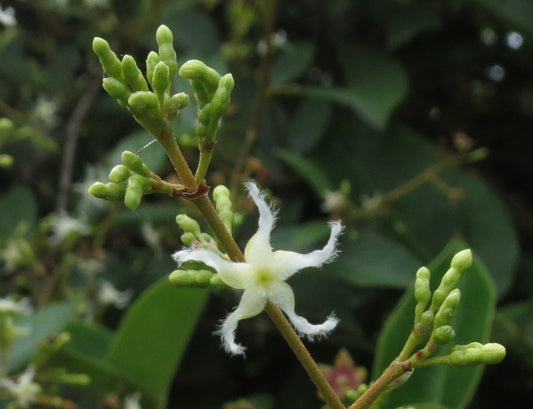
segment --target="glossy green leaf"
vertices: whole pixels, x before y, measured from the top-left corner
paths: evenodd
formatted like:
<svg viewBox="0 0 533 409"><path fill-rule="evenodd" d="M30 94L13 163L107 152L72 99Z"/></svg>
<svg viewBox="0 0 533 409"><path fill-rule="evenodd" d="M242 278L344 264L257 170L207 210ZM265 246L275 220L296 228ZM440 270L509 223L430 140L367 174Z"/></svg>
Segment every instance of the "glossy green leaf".
<svg viewBox="0 0 533 409"><path fill-rule="evenodd" d="M331 117L332 109L332 105L323 101L306 99L299 103L290 120L287 138L289 146L292 151L302 153L306 152L315 147L324 133Z"/></svg>
<svg viewBox="0 0 533 409"><path fill-rule="evenodd" d="M278 149L277 156L298 172L303 177L307 180L316 191L322 193L334 190L334 186L329 179L327 174L319 167L315 166L315 164L296 152L282 149Z"/></svg>
<svg viewBox="0 0 533 409"><path fill-rule="evenodd" d="M311 43L295 42L287 45L273 63L271 73L271 85L276 86L285 84L297 80L305 71L311 63L314 55L314 45Z"/></svg>
<svg viewBox="0 0 533 409"><path fill-rule="evenodd" d="M406 74L402 66L397 62L375 50L363 48L343 48L339 56L348 83L344 88L334 87L306 87L303 92L310 97L334 101L350 107L369 125L376 129L381 130L385 128L392 113L403 100L407 94L408 82Z"/></svg>
<svg viewBox="0 0 533 409"><path fill-rule="evenodd" d="M17 234L21 234L25 233L35 225L37 218L37 204L31 190L22 185L16 185L0 196L0 208L5 213L0 219L0 239L8 239Z"/></svg>
<svg viewBox="0 0 533 409"><path fill-rule="evenodd" d="M407 250L404 246L379 234L363 232L354 240L348 239L343 240L339 247L342 250L334 264L323 266L324 270L329 271L337 277L357 286L392 288L407 288L412 281L415 273L421 263L420 259Z"/></svg>
<svg viewBox="0 0 533 409"><path fill-rule="evenodd" d="M126 373L129 380L140 385L158 397L159 404L163 406L174 373L183 354L206 299L207 291L192 289L181 289L171 286L167 279L163 278L148 289L140 297L130 308L110 346L108 358L109 363Z"/></svg>
<svg viewBox="0 0 533 409"><path fill-rule="evenodd" d="M8 366L8 373L20 369L29 362L35 353L40 342L44 337L65 331L67 324L72 317L74 312L74 308L72 304L68 302L60 302L47 305L44 309L26 316L19 317L16 322L18 326L28 329L29 333L23 337L17 338L9 355Z"/></svg>
<svg viewBox="0 0 533 409"><path fill-rule="evenodd" d="M440 404L452 409L465 408L472 396L481 377L482 366L459 368L442 365L433 367L417 369L406 384L391 393L387 409L419 402L428 402ZM452 325L456 332L456 344L464 344L475 341L484 343L488 341L495 307L495 291L491 280L480 258L474 257L474 263L464 274L459 287L462 293L461 302ZM405 294L394 311L387 320L379 337L377 352L373 368L373 377L378 376L399 353L412 328L415 303L412 288ZM449 266L452 256L467 246L459 241L452 241L446 248L429 266L432 275L431 280L432 289L436 288L440 279Z"/></svg>

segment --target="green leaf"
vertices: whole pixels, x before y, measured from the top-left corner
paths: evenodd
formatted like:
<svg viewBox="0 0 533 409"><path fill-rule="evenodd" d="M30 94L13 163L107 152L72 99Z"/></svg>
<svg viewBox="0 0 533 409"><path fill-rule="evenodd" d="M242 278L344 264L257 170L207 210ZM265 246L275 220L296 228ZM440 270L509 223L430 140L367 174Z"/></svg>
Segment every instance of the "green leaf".
<svg viewBox="0 0 533 409"><path fill-rule="evenodd" d="M340 244L341 253L335 263L322 267L326 272L331 270L331 274L357 286L392 288L404 288L408 287L420 265L421 261L402 245L381 235L362 231L355 240L347 239Z"/></svg>
<svg viewBox="0 0 533 409"><path fill-rule="evenodd" d="M428 402L440 404L452 409L464 408L470 400L480 379L482 366L459 368L442 365L433 367L417 369L405 385L391 393L386 409L418 402ZM453 326L456 332L456 344L465 344L475 341L484 343L488 341L495 305L495 291L489 275L477 255L472 265L464 274L459 286L462 294L461 303L454 319ZM403 296L395 310L387 320L379 337L377 352L373 368L374 377L378 376L399 353L412 328L415 303L412 287ZM432 289L436 288L440 279L446 270L453 255L466 247L461 241L453 240L446 248L429 266L432 275L431 280Z"/></svg>
<svg viewBox="0 0 533 409"><path fill-rule="evenodd" d="M277 156L279 157L295 170L318 192L323 193L326 191L332 191L335 189L332 183L328 179L326 172L323 172L321 168L299 154L288 150L278 149L277 152Z"/></svg>
<svg viewBox="0 0 533 409"><path fill-rule="evenodd" d="M329 235L330 230L327 223L323 220L317 220L295 225L286 225L277 227L272 233L271 240L274 248L275 248L300 252L311 251L322 241L326 242Z"/></svg>
<svg viewBox="0 0 533 409"><path fill-rule="evenodd" d="M347 81L346 88L330 87L326 88L316 87L304 87L304 94L313 98L319 98L336 102L350 107L369 125L378 130L383 130L387 125L389 118L395 109L403 100L407 94L408 86L407 76L402 66L398 63L376 50L363 48L343 48L340 54L340 58Z"/></svg>
<svg viewBox="0 0 533 409"><path fill-rule="evenodd" d="M271 73L271 85L277 86L289 83L298 79L310 65L314 56L314 46L312 43L304 42L295 42L289 44L282 50L280 54L275 60L272 66Z"/></svg>
<svg viewBox="0 0 533 409"><path fill-rule="evenodd" d="M27 316L22 316L17 319L17 325L30 331L27 335L17 338L9 355L8 366L8 372L12 372L20 369L27 363L28 363L35 353L40 342L44 337L65 331L67 324L72 317L74 310L73 304L66 302L59 302L47 305L44 309Z"/></svg>
<svg viewBox="0 0 533 409"><path fill-rule="evenodd" d="M302 153L306 152L315 147L324 133L331 117L332 109L331 104L322 101L305 99L299 103L290 120L288 132L288 144L292 151Z"/></svg>
<svg viewBox="0 0 533 409"><path fill-rule="evenodd" d="M184 352L195 325L206 299L207 291L192 289L181 289L173 287L169 282L167 278L163 278L148 289L140 297L130 308L109 348L108 361L125 373L130 381L137 383L157 397L160 405L164 404L173 375Z"/></svg>
<svg viewBox="0 0 533 409"><path fill-rule="evenodd" d="M0 239L8 239L14 236L23 234L29 231L35 225L37 218L37 203L31 190L20 184L14 186L6 192L0 196L0 208L4 212L4 216L0 218Z"/></svg>

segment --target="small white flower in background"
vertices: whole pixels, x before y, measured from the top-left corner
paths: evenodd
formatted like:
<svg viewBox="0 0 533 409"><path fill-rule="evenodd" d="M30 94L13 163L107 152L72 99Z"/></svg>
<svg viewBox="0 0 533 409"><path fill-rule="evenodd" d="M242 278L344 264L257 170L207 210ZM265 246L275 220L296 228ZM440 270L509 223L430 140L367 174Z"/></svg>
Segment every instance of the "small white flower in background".
<svg viewBox="0 0 533 409"><path fill-rule="evenodd" d="M346 200L342 192L338 191L332 191L326 190L323 195L324 197L324 201L321 207L324 212L333 212L341 209L346 205Z"/></svg>
<svg viewBox="0 0 533 409"><path fill-rule="evenodd" d="M141 232L144 239L149 247L155 251L160 252L162 247L161 246L161 235L154 226L150 223L144 223L141 227Z"/></svg>
<svg viewBox="0 0 533 409"><path fill-rule="evenodd" d="M43 96L39 96L37 100L34 107L32 115L35 121L36 121L43 125L45 128L50 129L54 127L57 123L59 119L57 115L58 106L56 102Z"/></svg>
<svg viewBox="0 0 533 409"><path fill-rule="evenodd" d="M125 308L129 303L133 295L131 290L119 291L108 281L105 281L101 283L97 296L99 302L105 305L114 305L116 308L121 309Z"/></svg>
<svg viewBox="0 0 533 409"><path fill-rule="evenodd" d="M35 368L30 367L23 373L19 377L16 383L10 379L0 379L0 388L4 388L15 400L17 407L22 408L26 408L37 401L38 396L41 391L41 388L39 384L33 381L35 374Z"/></svg>
<svg viewBox="0 0 533 409"><path fill-rule="evenodd" d="M1 24L7 27L14 26L18 23L17 22L15 16L15 11L12 7L8 7L4 10L3 11L0 5L0 24Z"/></svg>
<svg viewBox="0 0 533 409"><path fill-rule="evenodd" d="M140 402L141 395L138 391L125 397L124 402L124 409L142 409Z"/></svg>
<svg viewBox="0 0 533 409"><path fill-rule="evenodd" d="M295 313L295 300L293 290L285 281L300 270L309 267L318 267L333 260L337 252L336 247L337 239L342 230L341 222L330 222L331 232L329 240L324 248L307 254L279 250L273 251L270 244L270 234L275 224L275 215L254 183L248 181L246 188L259 210L258 230L247 243L244 254L245 262L232 262L220 256L217 252L203 248L190 248L173 253L173 257L179 265L187 261L199 261L215 269L223 281L231 287L245 290L237 308L225 318L218 332L222 338L225 349L232 354L244 354L245 348L235 342L235 333L238 321L258 315L265 307L268 300L278 306L286 315L299 333L310 338L326 334L335 328L339 320L332 315L322 324L314 325Z"/></svg>
<svg viewBox="0 0 533 409"><path fill-rule="evenodd" d="M52 218L52 222L51 227L52 231L52 235L50 239L51 244L56 245L60 244L72 234L75 233L78 235L84 235L90 233L90 227L79 219L68 216L68 214L62 212L58 215L54 215Z"/></svg>
<svg viewBox="0 0 533 409"><path fill-rule="evenodd" d="M24 298L18 301L15 301L10 298L0 298L0 314L26 315L30 314L32 312L32 308L27 298Z"/></svg>

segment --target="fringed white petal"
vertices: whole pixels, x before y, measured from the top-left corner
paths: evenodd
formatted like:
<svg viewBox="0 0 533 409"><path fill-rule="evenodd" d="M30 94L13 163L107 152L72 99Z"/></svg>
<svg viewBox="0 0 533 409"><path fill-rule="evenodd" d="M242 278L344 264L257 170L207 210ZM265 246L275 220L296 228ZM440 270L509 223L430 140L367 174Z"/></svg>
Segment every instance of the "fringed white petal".
<svg viewBox="0 0 533 409"><path fill-rule="evenodd" d="M235 342L235 332L237 328L238 321L257 315L264 309L267 299L265 291L260 287L253 286L245 290L242 296L238 307L224 319L220 328L216 333L221 336L225 350L234 355L244 355L245 347Z"/></svg>
<svg viewBox="0 0 533 409"><path fill-rule="evenodd" d="M259 213L258 227L257 231L248 242L246 246L244 255L247 262L256 265L262 264L264 259L268 257L269 258L272 251L270 243L270 235L275 223L275 213L272 207L265 201L264 197L260 192L258 186L253 182L247 182L245 186L258 209Z"/></svg>
<svg viewBox="0 0 533 409"><path fill-rule="evenodd" d="M325 335L335 328L339 320L331 314L323 324L311 324L304 318L295 313L295 300L292 288L286 282L279 282L272 285L268 293L268 298L284 312L295 328L299 333L306 336L310 339L319 336Z"/></svg>
<svg viewBox="0 0 533 409"><path fill-rule="evenodd" d="M201 262L215 269L223 281L232 288L243 289L250 285L253 280L253 274L252 267L246 263L239 263L226 260L212 250L201 248L193 249L187 249L175 252L172 256L176 262L180 265L187 261L196 261Z"/></svg>
<svg viewBox="0 0 533 409"><path fill-rule="evenodd" d="M272 270L277 272L278 279L285 280L300 270L309 267L319 267L328 262L332 261L335 257L337 253L336 247L338 238L343 229L341 223L337 221L332 221L329 223L331 231L329 239L323 249L314 251L307 254L302 254L294 252L278 250L273 252L270 267Z"/></svg>

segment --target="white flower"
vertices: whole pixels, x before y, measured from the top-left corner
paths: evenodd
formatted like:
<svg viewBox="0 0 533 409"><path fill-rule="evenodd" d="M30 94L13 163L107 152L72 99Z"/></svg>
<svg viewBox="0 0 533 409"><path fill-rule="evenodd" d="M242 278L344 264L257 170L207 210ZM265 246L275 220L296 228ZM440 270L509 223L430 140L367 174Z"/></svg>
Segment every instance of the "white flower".
<svg viewBox="0 0 533 409"><path fill-rule="evenodd" d="M26 297L17 302L9 298L0 298L0 314L29 315L32 311L31 305Z"/></svg>
<svg viewBox="0 0 533 409"><path fill-rule="evenodd" d="M124 402L124 409L142 409L140 402L141 395L138 391L125 397Z"/></svg>
<svg viewBox="0 0 533 409"><path fill-rule="evenodd" d="M71 217L64 212L60 212L59 215L54 215L52 218L52 222L51 226L52 234L50 238L51 245L58 245L62 243L72 235L74 234L79 235L85 235L90 232L90 228L87 224L76 218Z"/></svg>
<svg viewBox="0 0 533 409"><path fill-rule="evenodd" d="M36 402L38 394L41 392L41 386L33 381L35 371L34 367L30 367L18 378L18 382L15 382L10 379L0 379L0 387L6 389L15 400L17 407L24 408L29 407L32 403Z"/></svg>
<svg viewBox="0 0 533 409"><path fill-rule="evenodd" d="M105 305L110 304L114 305L116 308L121 309L126 307L130 301L132 296L132 290L119 291L113 287L111 283L104 281L100 286L98 294L98 299L101 303Z"/></svg>
<svg viewBox="0 0 533 409"><path fill-rule="evenodd" d="M258 315L264 308L268 300L278 306L286 315L300 334L311 337L323 335L334 329L338 320L332 315L323 324L312 325L304 318L295 313L295 300L292 288L284 281L300 270L309 267L318 267L332 260L336 254L336 240L342 230L341 222L330 222L331 234L328 242L322 250L316 250L308 254L301 254L282 250L273 251L270 244L270 234L275 224L275 215L254 183L248 181L246 188L259 210L258 230L246 245L244 254L245 262L234 262L226 260L214 251L203 248L191 248L176 252L173 257L179 265L187 261L199 261L215 269L223 281L231 287L245 290L237 308L225 318L218 332L221 336L226 350L233 354L243 354L245 348L235 342L235 332L239 320Z"/></svg>
<svg viewBox="0 0 533 409"><path fill-rule="evenodd" d="M1 24L7 27L11 26L15 26L17 23L15 16L15 11L12 7L8 7L4 10L3 11L0 5L0 24Z"/></svg>

